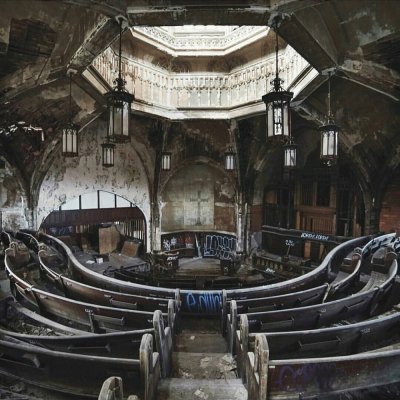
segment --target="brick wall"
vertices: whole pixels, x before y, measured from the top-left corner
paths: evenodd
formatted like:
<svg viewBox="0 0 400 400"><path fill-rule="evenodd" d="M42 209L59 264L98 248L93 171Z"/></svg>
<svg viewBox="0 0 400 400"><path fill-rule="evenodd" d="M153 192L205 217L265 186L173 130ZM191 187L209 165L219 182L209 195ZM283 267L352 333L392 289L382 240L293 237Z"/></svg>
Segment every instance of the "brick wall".
<svg viewBox="0 0 400 400"><path fill-rule="evenodd" d="M380 222L379 227L380 231L387 232L387 233L392 232L396 230L400 230L400 175L399 175L393 179L388 186L383 196L382 205L380 216Z"/></svg>
<svg viewBox="0 0 400 400"><path fill-rule="evenodd" d="M261 227L263 223L263 207L260 203L259 205L253 205L251 208L251 215L250 232L256 232L261 230Z"/></svg>

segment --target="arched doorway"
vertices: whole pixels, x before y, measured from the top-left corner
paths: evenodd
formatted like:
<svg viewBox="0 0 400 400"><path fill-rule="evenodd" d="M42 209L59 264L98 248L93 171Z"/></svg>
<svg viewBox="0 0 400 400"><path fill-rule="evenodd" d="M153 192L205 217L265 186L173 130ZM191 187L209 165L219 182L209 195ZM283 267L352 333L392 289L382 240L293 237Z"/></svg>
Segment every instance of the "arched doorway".
<svg viewBox="0 0 400 400"><path fill-rule="evenodd" d="M55 236L70 236L79 239L79 244L85 246L91 246L101 253L105 247L102 244L102 240L111 240L118 243L124 239L128 239L137 241L140 252L145 252L147 247L146 240L146 223L144 214L136 205L117 194L100 190L84 194L63 203L58 210L54 210L45 218L40 227L45 232ZM110 229L106 233L106 229Z"/></svg>

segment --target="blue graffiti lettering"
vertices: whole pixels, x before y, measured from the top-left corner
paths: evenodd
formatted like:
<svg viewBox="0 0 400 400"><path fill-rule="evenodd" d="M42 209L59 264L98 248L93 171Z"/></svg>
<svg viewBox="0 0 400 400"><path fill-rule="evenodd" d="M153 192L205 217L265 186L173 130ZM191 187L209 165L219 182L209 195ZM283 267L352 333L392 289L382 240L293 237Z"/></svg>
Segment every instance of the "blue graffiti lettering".
<svg viewBox="0 0 400 400"><path fill-rule="evenodd" d="M232 236L222 235L206 235L204 250L204 256L213 257L218 257L224 259L228 259L236 249L236 238Z"/></svg>
<svg viewBox="0 0 400 400"><path fill-rule="evenodd" d="M222 299L221 292L204 292L194 293L190 292L186 294L184 303L187 312L191 312L198 313L215 314L219 312Z"/></svg>
<svg viewBox="0 0 400 400"><path fill-rule="evenodd" d="M188 293L186 297L186 306L187 304L188 311L192 311L192 306L194 306L195 307L197 302L196 301L196 300L192 293Z"/></svg>

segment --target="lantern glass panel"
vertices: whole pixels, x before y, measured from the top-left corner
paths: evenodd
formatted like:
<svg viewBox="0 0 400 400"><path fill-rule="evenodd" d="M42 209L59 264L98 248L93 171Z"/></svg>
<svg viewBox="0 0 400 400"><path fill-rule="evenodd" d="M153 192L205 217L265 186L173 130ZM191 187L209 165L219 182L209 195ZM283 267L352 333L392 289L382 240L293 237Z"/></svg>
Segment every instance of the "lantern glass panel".
<svg viewBox="0 0 400 400"><path fill-rule="evenodd" d="M108 136L113 142L120 143L129 142L129 124L131 97L134 97L128 93L124 92L115 91L109 93L109 119Z"/></svg>
<svg viewBox="0 0 400 400"><path fill-rule="evenodd" d="M337 158L338 150L338 129L335 125L326 126L321 128L321 158L330 159Z"/></svg>
<svg viewBox="0 0 400 400"><path fill-rule="evenodd" d="M296 167L296 147L292 146L285 148L284 166L289 168Z"/></svg>
<svg viewBox="0 0 400 400"><path fill-rule="evenodd" d="M167 153L163 153L162 156L162 163L161 161L162 166L162 170L165 171L169 171L171 167L171 154Z"/></svg>
<svg viewBox="0 0 400 400"><path fill-rule="evenodd" d="M103 166L106 167L110 167L114 166L114 145L110 143L103 143L102 146L102 154Z"/></svg>
<svg viewBox="0 0 400 400"><path fill-rule="evenodd" d="M274 136L279 136L283 134L283 130L282 113L282 104L279 102L274 102L273 108L274 120Z"/></svg>
<svg viewBox="0 0 400 400"><path fill-rule="evenodd" d="M233 153L226 153L225 156L225 169L229 171L231 171L235 169L235 154Z"/></svg>
<svg viewBox="0 0 400 400"><path fill-rule="evenodd" d="M289 106L290 106L288 102L284 102L283 105L283 133L285 137L289 137L290 135L290 129L289 122L290 124L289 113Z"/></svg>
<svg viewBox="0 0 400 400"><path fill-rule="evenodd" d="M78 127L72 124L69 124L63 128L62 131L62 154L65 156L70 157L77 156L78 154L77 135L78 137Z"/></svg>
<svg viewBox="0 0 400 400"><path fill-rule="evenodd" d="M268 103L270 104L267 104L267 131L268 139L273 137L274 135L274 122L272 108L272 103Z"/></svg>

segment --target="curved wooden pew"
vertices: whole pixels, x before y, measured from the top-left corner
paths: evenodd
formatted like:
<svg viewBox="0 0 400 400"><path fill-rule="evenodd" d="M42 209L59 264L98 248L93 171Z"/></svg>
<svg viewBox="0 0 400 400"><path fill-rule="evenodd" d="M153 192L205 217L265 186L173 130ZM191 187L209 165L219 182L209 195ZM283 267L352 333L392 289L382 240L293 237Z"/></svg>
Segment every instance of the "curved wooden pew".
<svg viewBox="0 0 400 400"><path fill-rule="evenodd" d="M93 334L65 326L43 317L15 302L11 295L0 300L0 317L3 328L0 328L0 339L5 340L28 343L37 346L56 351L108 357L127 358L138 357L140 340L144 334L151 334L155 337L156 348L159 354L162 376L166 377L170 374L173 343L173 329L169 326L165 328L163 314L159 309L153 313L152 328L101 334ZM12 323L13 330L6 329L9 319L14 320L14 316L25 323L22 325L23 333L16 331ZM41 330L35 328L45 328L45 334L35 334L27 333L27 328L36 332Z"/></svg>
<svg viewBox="0 0 400 400"><path fill-rule="evenodd" d="M41 314L54 316L77 323L90 329L94 332L103 331L122 330L139 329L151 327L152 323L153 313L145 311L140 311L109 307L92 304L70 299L42 290L36 288L17 275L12 268L13 263L17 249L6 249L5 260L5 267L10 280L11 287L14 289L16 297L21 296L33 306L37 308ZM171 309L176 309L173 304Z"/></svg>
<svg viewBox="0 0 400 400"><path fill-rule="evenodd" d="M98 400L124 400L125 398L123 388L123 383L121 378L113 376L105 380L102 386L101 390L99 394ZM139 400L139 398L135 395L130 395L126 400Z"/></svg>
<svg viewBox="0 0 400 400"><path fill-rule="evenodd" d="M223 290L221 312L221 326L222 334L227 336L230 350L232 353L234 346L233 337L237 327L237 314L254 313L293 308L322 303L329 288L329 284L317 286L317 287L293 293L275 296L237 300L227 301L226 291ZM234 310L231 307L233 301L235 305ZM230 307L230 312L226 312L227 307ZM236 314L236 318L232 317L234 312Z"/></svg>
<svg viewBox="0 0 400 400"><path fill-rule="evenodd" d="M299 277L282 282L265 286L261 286L250 289L240 289L229 291L227 291L227 300L237 300L271 296L281 294L285 294L310 288L326 283L328 280L328 275L333 270L338 269L344 259L350 251L357 247L361 246L369 240L369 237L362 237L360 238L353 239L340 244L329 252L321 264L310 272Z"/></svg>
<svg viewBox="0 0 400 400"><path fill-rule="evenodd" d="M91 355L75 354L51 350L23 343L15 343L8 341L0 340L0 373L42 387L75 395L81 398L86 397L97 398L103 383L109 376L112 371L124 380L127 391L135 393L143 393L143 398L150 400L154 398L152 394L153 386L156 386L159 375L159 360L158 353L153 353L152 345L153 339L152 335L145 334L142 339L140 347L140 355L139 359L131 358L121 358L103 357Z"/></svg>
<svg viewBox="0 0 400 400"><path fill-rule="evenodd" d="M23 306L17 302L11 294L0 301L0 316L2 325L5 326L10 325L14 321L22 322L32 327L44 328L59 335L80 335L85 334L88 332L77 329L58 323L35 312Z"/></svg>
<svg viewBox="0 0 400 400"><path fill-rule="evenodd" d="M386 350L362 353L350 356L305 358L285 360L278 360L270 359L268 340L261 334L257 334L255 341L255 352L247 352L246 364L248 383L248 398L254 400L277 399L324 398L329 395L333 395L360 389L400 382L400 349Z"/></svg>
<svg viewBox="0 0 400 400"><path fill-rule="evenodd" d="M366 290L345 298L321 304L313 305L305 307L294 308L268 312L247 313L250 332L277 331L287 331L313 329L331 324L345 319L372 315L379 304L385 301L394 283L397 272L397 261L391 257L392 262L384 281ZM238 315L237 310L236 301L231 301L231 314L230 316L231 326L228 330L228 341L232 346L232 352L236 351L233 347L234 341L233 335L235 334Z"/></svg>
<svg viewBox="0 0 400 400"><path fill-rule="evenodd" d="M46 258L46 249L43 245L38 255L40 267L44 275L48 279L69 298L101 305L123 308L134 310L151 311L158 309L167 313L169 299L129 294L122 293L95 287L79 282L54 271L47 265ZM175 289L175 300L180 298L179 289ZM177 312L179 309L179 299L176 302Z"/></svg>
<svg viewBox="0 0 400 400"><path fill-rule="evenodd" d="M241 302L245 301L248 306L254 303L260 308L264 303L267 308L271 304L269 298L276 297L276 299L272 299L272 304L276 301L280 302L280 297L276 296L282 296L284 300L283 308L300 307L305 305L298 302L298 300L307 299L309 295L306 290L301 285L297 290L295 285L288 294L284 289L283 294L277 295L273 292L268 294L268 287L263 287L262 292L255 291L247 294L241 293L242 297L235 297L239 292L232 293L224 292L222 297L221 318L221 329L224 335L229 330L228 336L231 346L233 346L232 335L236 328L236 321L229 316L230 301L235 300L239 306L238 311L243 312L240 308ZM369 237L362 237L343 243L332 250L323 261L324 269L327 278L329 271L339 268L348 254L359 246L368 242ZM322 285L315 287L311 287L311 291L316 291L314 300L307 304L315 304L319 302L323 302L328 295L330 290L332 289L331 285L323 289ZM341 291L343 294L348 286L346 283ZM356 254L354 258L360 258L361 265L361 255ZM336 285L334 290L340 290ZM257 298L266 299L261 301ZM259 294L258 298L254 294ZM270 285L273 287L276 285ZM323 290L323 296L321 296Z"/></svg>
<svg viewBox="0 0 400 400"><path fill-rule="evenodd" d="M336 326L312 330L294 331L270 332L261 333L268 340L270 357L276 359L312 358L326 356L334 356L355 354L374 347L378 344L381 348L382 343L392 342L394 338L400 339L400 307L395 305L394 312L360 322L347 325ZM255 339L260 333L249 333L248 317L244 313L240 317L240 330L236 331L235 336L238 373L244 380L246 373L245 366L247 351L254 351Z"/></svg>
<svg viewBox="0 0 400 400"><path fill-rule="evenodd" d="M226 291L228 299L238 299L253 298L283 294L308 289L322 284L326 282L330 267L339 266L341 261L348 253L350 247L354 247L366 238L360 238L339 245L336 252L334 250L330 252L322 264L309 273L287 281L269 285L265 285L252 288L232 289ZM169 289L122 281L99 274L89 269L80 263L69 248L63 242L58 239L48 235L40 234L38 240L57 246L57 250L64 253L66 257L68 257L69 269L73 274L75 280L94 286L120 292L148 296L174 298L175 293L173 289ZM191 313L195 312L217 314L220 308L220 304L222 300L222 291L218 290L182 290L180 292L183 311ZM214 304L216 300L218 304Z"/></svg>
<svg viewBox="0 0 400 400"><path fill-rule="evenodd" d="M359 281L360 275L361 266L363 262L363 257L362 255L363 251L361 247L356 247L351 253L351 254L344 258L342 263L339 268L339 271L334 281L329 284L329 289L325 300L334 300L348 295L350 291L357 283Z"/></svg>

